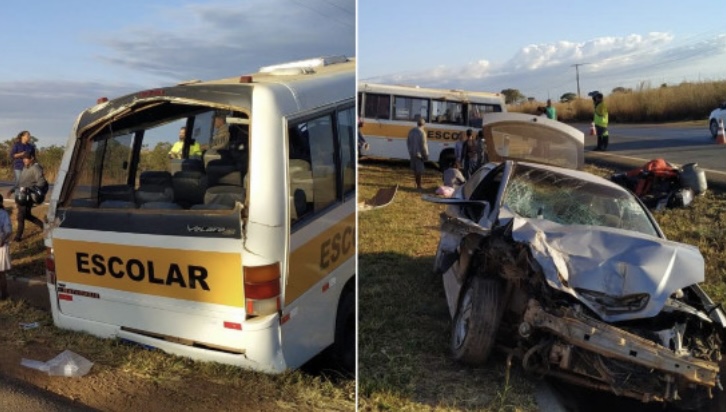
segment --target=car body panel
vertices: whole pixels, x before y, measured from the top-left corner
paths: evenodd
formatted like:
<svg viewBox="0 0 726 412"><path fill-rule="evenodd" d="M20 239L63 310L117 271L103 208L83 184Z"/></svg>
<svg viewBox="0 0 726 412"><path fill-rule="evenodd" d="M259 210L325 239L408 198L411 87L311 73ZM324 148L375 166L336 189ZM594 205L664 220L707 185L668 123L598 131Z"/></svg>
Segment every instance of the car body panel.
<svg viewBox="0 0 726 412"><path fill-rule="evenodd" d="M562 225L546 220L514 218L512 234L514 240L528 244L533 255L542 268L549 286L572 295L590 308L604 321L611 322L653 317L661 311L667 300L677 290L704 281L705 266L704 259L696 247L624 230L594 226ZM579 289L598 292L608 296L619 298L639 294L650 294L650 299L641 309L620 313L611 313L606 307L580 294Z"/></svg>
<svg viewBox="0 0 726 412"><path fill-rule="evenodd" d="M541 116L537 116L521 113L489 113L485 115L484 130L488 159L493 162L500 162L506 160L513 160L533 162L574 169L581 169L584 165L584 133L577 129L564 123Z"/></svg>

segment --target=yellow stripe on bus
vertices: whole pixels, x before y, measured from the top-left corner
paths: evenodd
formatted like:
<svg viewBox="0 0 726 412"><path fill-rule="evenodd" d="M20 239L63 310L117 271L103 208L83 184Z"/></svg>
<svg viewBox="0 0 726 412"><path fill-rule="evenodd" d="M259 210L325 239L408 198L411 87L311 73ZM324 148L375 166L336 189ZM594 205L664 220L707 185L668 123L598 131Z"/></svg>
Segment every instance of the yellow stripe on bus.
<svg viewBox="0 0 726 412"><path fill-rule="evenodd" d="M55 239L54 247L57 279L59 283L67 282L130 292L208 303L239 307L244 306L241 260L240 254L202 251L167 249Z"/></svg>
<svg viewBox="0 0 726 412"><path fill-rule="evenodd" d="M366 121L361 130L364 136L372 136L395 139L403 139L407 138L409 132L414 125L404 125L388 124L372 121ZM424 127L426 131L427 139L431 141L439 141L443 142L450 141L455 141L459 139L461 134L465 132L468 127L462 126L452 127L448 127L441 125L433 125L429 124ZM471 128L475 135L479 129L475 128Z"/></svg>
<svg viewBox="0 0 726 412"><path fill-rule="evenodd" d="M289 261L289 279L286 288L285 300L287 304L295 300L315 284L328 275L347 260L354 257L356 247L355 214L354 212L322 233L292 252Z"/></svg>

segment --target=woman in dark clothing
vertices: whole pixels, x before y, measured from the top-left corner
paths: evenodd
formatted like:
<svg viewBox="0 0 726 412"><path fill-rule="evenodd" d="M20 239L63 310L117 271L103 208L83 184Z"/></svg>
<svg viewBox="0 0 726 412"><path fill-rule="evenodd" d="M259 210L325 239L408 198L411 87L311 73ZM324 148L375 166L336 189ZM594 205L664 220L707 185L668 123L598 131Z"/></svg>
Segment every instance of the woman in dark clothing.
<svg viewBox="0 0 726 412"><path fill-rule="evenodd" d="M17 191L20 175L24 167L23 160L23 156L27 153L35 157L36 153L35 147L31 142L30 144L31 135L29 131L25 130L18 133L16 140L11 148L10 155L13 167L15 179L14 186L7 194L9 198L16 189Z"/></svg>
<svg viewBox="0 0 726 412"><path fill-rule="evenodd" d="M44 228L43 222L31 213L33 202L29 193L30 190L40 190L43 195L47 192L48 184L44 176L42 167L35 161L35 156L27 152L23 157L24 167L20 176L19 183L19 193L16 197L17 212L17 230L14 241L18 242L21 241L24 230L25 220L32 222L42 229Z"/></svg>

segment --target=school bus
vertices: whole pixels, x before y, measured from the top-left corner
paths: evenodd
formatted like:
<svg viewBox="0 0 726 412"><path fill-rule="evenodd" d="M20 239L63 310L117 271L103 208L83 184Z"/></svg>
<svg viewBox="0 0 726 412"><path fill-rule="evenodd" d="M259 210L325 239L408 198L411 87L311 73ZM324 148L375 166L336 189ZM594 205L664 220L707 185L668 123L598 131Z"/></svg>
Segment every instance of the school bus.
<svg viewBox="0 0 726 412"><path fill-rule="evenodd" d="M441 164L448 159L453 159L455 142L467 129L471 129L475 135L482 126L485 113L507 111L503 97L497 93L428 88L412 86L359 83L358 91L359 117L363 124L361 129L369 148L360 154L364 155L395 159L409 159L406 143L406 139L410 129L416 126L417 118L422 117L427 123L425 127L429 150L429 159L436 160Z"/></svg>
<svg viewBox="0 0 726 412"><path fill-rule="evenodd" d="M353 371L355 359L355 276L356 237L355 204L355 59L329 56L265 67L253 74L211 81L196 81L134 93L111 100L103 98L77 117L51 196L45 242L47 249L47 281L54 322L58 327L83 331L102 337L123 339L197 360L212 361L273 373L298 367L327 348L343 368ZM183 147L181 158L168 158L177 136Z"/></svg>

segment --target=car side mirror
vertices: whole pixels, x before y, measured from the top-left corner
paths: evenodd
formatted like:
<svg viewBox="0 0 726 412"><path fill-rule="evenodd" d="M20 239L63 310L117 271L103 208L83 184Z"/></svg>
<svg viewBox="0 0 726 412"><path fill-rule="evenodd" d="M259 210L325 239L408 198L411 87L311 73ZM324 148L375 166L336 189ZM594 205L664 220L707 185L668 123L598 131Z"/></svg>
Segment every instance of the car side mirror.
<svg viewBox="0 0 726 412"><path fill-rule="evenodd" d="M488 219L491 211L491 206L489 202L484 200L476 200L452 198L444 198L428 195L423 195L421 199L432 203L463 206L463 207L470 206L476 206L482 210L478 217L478 221L474 222L473 220L460 217L455 218L466 226L476 226L481 229L490 229L493 223Z"/></svg>

